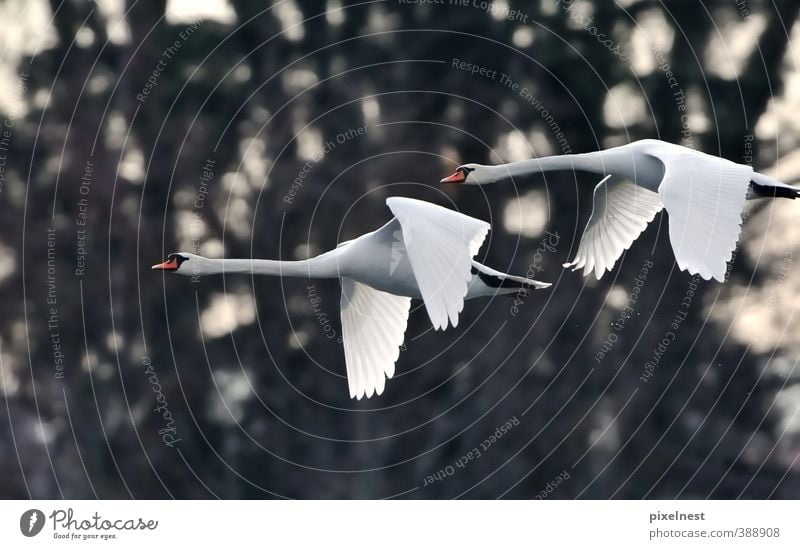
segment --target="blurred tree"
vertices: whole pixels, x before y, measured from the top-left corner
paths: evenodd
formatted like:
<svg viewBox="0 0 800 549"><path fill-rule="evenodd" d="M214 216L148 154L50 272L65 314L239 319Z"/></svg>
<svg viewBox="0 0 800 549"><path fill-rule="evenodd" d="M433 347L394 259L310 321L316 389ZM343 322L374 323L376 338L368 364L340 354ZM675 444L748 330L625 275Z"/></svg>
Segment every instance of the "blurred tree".
<svg viewBox="0 0 800 549"><path fill-rule="evenodd" d="M221 5L236 19L177 17L167 1L125 2L124 15L87 0L51 0L53 44L8 67L26 81L25 114L15 119L3 194L0 243L13 268L0 282L3 394L0 458L4 497L205 498L535 497L564 470L571 476L549 498L796 497L798 487L797 432L787 434L776 401L798 378L775 375L773 360L795 360L796 349L756 351L729 336L731 325L708 317L721 293L720 286L702 282L673 344L655 356L693 279L676 270L662 222L653 224L610 275L596 283L559 268L575 249L595 181L583 174L560 174L481 189L440 187L437 180L460 161L495 162L561 152L556 127L573 153L655 135L674 142L689 135L692 145L740 162L745 140L784 85L785 61L800 3L751 1L745 17L731 1L681 2L508 2L509 13L473 5L297 0L272 4L235 0ZM524 274L532 264L544 269L536 278L557 282L552 291L535 293L512 315L510 299L467 304L458 329L433 334L423 309L414 309L397 374L382 397L359 403L348 400L341 346L323 330L322 317L338 329L339 286L334 281L264 280L235 277L197 282L151 273L148 266L176 249L230 257L305 257L379 226L390 216L382 201L396 193L426 199L493 221L494 231L480 255L490 265ZM719 34L723 45L754 42L733 79L707 61ZM611 331L648 262L645 284L623 331ZM721 35L720 21L761 24L761 33ZM511 222L519 198L523 208L546 199L547 206L518 216L529 230L519 235ZM737 257L731 282L747 283L755 276L753 265ZM682 118L664 63L685 95L689 118ZM487 78L454 68L455 59L495 72ZM540 249L544 227L560 236L555 251ZM645 384L639 377L657 357L660 366ZM55 344L63 355L63 376L54 363ZM513 419L511 429L493 440L498 427ZM622 109L626 124L614 124L614 109ZM454 465L478 447L481 457ZM774 141L760 137L754 145L774 147Z"/></svg>

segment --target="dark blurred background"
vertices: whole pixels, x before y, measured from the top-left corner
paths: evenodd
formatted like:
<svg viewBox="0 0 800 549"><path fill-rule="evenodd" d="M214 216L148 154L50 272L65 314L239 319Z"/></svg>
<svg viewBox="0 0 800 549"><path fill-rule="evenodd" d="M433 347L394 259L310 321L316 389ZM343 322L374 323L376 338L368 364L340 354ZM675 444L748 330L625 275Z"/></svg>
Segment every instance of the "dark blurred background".
<svg viewBox="0 0 800 549"><path fill-rule="evenodd" d="M800 207L789 201L748 204L744 233L726 284L699 281L676 269L661 215L601 282L560 268L573 254L590 209L595 176L560 172L487 187L441 187L437 181L461 162L495 163L566 152L584 152L648 137L678 142L755 167L791 184L800 181L800 82L796 1L724 0L657 2L646 0L367 2L286 0L273 4L239 1L5 1L2 11L0 170L0 393L0 496L7 498L453 498L794 498L800 496L800 322L798 318ZM555 283L519 304L508 298L467 302L458 328L436 333L416 301L396 374L381 397L350 401L339 333L338 282L232 276L193 281L150 271L150 266L177 249L215 257L305 258L379 226L390 218L383 201L394 194L423 198L491 221L494 228L478 258L495 268Z"/></svg>

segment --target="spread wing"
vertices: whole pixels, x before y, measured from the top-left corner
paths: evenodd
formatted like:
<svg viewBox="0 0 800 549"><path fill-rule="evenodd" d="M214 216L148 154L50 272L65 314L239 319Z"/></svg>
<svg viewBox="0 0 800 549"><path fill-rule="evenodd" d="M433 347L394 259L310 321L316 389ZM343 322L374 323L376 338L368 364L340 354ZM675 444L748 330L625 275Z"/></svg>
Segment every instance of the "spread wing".
<svg viewBox="0 0 800 549"><path fill-rule="evenodd" d="M570 267L574 270L584 268L584 277L593 271L599 280L605 272L611 269L619 258L639 236L662 208L661 201L657 193L638 186L624 179L609 175L596 185L593 195L593 210L582 237L575 258L562 266Z"/></svg>
<svg viewBox="0 0 800 549"><path fill-rule="evenodd" d="M433 204L403 197L392 197L387 199L386 203L401 225L404 243L414 275L431 321L435 329L445 329L449 323L456 327L471 277L472 257L476 255L491 228L488 223Z"/></svg>
<svg viewBox="0 0 800 549"><path fill-rule="evenodd" d="M370 397L374 394L381 395L384 389L386 378L393 377L401 346L403 342L409 313L411 298L395 295L380 291L344 276L341 280L342 290L340 307L348 383L351 398Z"/></svg>
<svg viewBox="0 0 800 549"><path fill-rule="evenodd" d="M659 193L669 217L669 230L670 240L679 268L698 275L707 280L712 278L724 282L727 265L737 244L741 228L741 215L753 172L751 167L733 163L724 159L689 150L664 149L656 148L648 153L662 162L665 170Z"/></svg>

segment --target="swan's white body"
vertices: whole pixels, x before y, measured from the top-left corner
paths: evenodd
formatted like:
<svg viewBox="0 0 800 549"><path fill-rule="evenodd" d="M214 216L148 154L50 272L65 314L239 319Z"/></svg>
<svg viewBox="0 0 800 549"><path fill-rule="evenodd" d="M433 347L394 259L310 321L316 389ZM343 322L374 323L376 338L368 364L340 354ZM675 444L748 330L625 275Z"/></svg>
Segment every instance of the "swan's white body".
<svg viewBox="0 0 800 549"><path fill-rule="evenodd" d="M316 278L340 278L342 286L341 307L342 328L350 396L357 399L383 393L386 378L392 378L403 341L412 297L422 299L434 328L443 330L449 325L456 326L465 299L517 292L523 287L544 288L549 284L501 273L472 260L490 230L487 223L436 205L408 198L392 197L386 203L396 217L379 229L340 245L335 249L310 259L299 261L283 261L248 259L211 259L183 252L172 254L166 262L152 267L190 276L239 273Z"/></svg>
<svg viewBox="0 0 800 549"><path fill-rule="evenodd" d="M659 140L642 140L618 147L591 153L546 157L494 166L467 164L460 167L456 173L441 181L483 185L518 176L557 170L574 170L591 172L604 176L594 189L593 209L574 259L563 266L584 270L584 275L594 272L598 279L610 269L662 208L668 212L670 240L679 268L707 279L724 280L727 264L738 241L741 227L741 212L746 199L770 196L797 197L797 189L753 171L752 167Z"/></svg>

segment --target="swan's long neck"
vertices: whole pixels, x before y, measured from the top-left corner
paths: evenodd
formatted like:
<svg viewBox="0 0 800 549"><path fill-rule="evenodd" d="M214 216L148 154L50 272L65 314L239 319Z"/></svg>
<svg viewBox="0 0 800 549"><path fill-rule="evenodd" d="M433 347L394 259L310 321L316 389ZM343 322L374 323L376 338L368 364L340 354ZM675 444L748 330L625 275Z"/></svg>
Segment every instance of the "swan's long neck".
<svg viewBox="0 0 800 549"><path fill-rule="evenodd" d="M190 260L186 265L186 274L192 276L198 276L218 274L244 274L312 278L338 278L340 274L336 250L309 259L296 261L287 261L260 259L220 259L198 258L196 265L192 265Z"/></svg>
<svg viewBox="0 0 800 549"><path fill-rule="evenodd" d="M503 178L523 176L551 171L570 170L586 171L596 173L603 173L605 167L602 152L595 152L544 157L510 163L493 167L496 171L497 175Z"/></svg>

